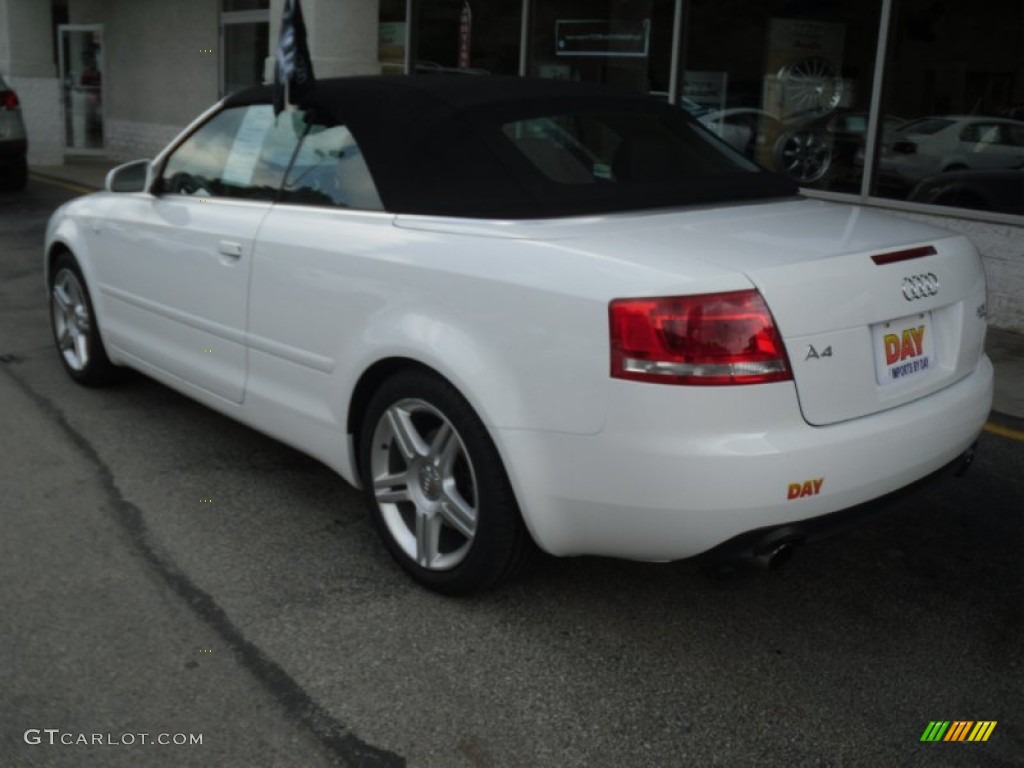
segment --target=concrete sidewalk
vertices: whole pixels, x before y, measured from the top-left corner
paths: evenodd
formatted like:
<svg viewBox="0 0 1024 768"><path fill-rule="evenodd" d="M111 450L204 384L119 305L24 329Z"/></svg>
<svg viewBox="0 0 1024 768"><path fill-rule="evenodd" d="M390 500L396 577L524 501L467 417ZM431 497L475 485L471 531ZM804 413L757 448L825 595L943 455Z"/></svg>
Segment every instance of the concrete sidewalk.
<svg viewBox="0 0 1024 768"><path fill-rule="evenodd" d="M35 166L30 167L30 174L41 180L83 187L93 190L103 189L105 182L105 178L108 172L118 164L105 159L84 157L72 160L63 165Z"/></svg>
<svg viewBox="0 0 1024 768"><path fill-rule="evenodd" d="M987 336L987 351L996 369L995 393L993 411L1015 429L1024 428L1024 335L991 327ZM85 191L103 188L107 172L117 164L102 159L81 158L61 166L35 166L30 169L31 175L41 181L55 183Z"/></svg>

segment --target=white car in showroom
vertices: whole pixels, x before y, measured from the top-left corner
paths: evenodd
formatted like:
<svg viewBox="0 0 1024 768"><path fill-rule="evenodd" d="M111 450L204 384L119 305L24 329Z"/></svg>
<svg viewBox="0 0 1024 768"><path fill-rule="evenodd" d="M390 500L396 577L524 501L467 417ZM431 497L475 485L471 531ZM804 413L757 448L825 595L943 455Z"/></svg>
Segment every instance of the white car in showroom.
<svg viewBox="0 0 1024 768"><path fill-rule="evenodd" d="M916 184L925 178L939 173L956 171L1012 169L1024 164L1024 122L994 117L953 115L929 117L914 120L885 133L879 165L880 175L905 184Z"/></svg>
<svg viewBox="0 0 1024 768"><path fill-rule="evenodd" d="M95 386L126 365L319 459L366 493L373 521L391 555L421 584L444 593L464 593L495 584L517 570L535 544L552 555L603 555L651 561L736 557L772 559L837 524L890 504L927 478L965 465L990 410L993 371L984 353L986 285L978 255L966 238L917 222L799 196L793 183L755 165L680 110L652 99L573 83L492 77L399 76L324 80L298 107L274 116L270 86L229 96L200 117L152 161L129 163L110 172L106 190L66 203L49 222L44 263L56 347L71 378Z"/></svg>

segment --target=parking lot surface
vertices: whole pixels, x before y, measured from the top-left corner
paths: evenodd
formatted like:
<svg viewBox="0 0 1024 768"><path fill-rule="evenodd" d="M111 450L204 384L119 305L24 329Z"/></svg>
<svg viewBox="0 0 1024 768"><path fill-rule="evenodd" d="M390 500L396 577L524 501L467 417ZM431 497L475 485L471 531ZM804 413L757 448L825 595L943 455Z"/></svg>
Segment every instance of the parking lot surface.
<svg viewBox="0 0 1024 768"><path fill-rule="evenodd" d="M79 766L545 766L824 765L1019 766L1024 756L1024 421L996 413L970 472L847 534L802 548L783 569L712 577L682 565L650 565L594 558L539 560L530 572L504 589L469 599L446 599L417 588L391 563L369 524L360 494L318 463L138 375L106 390L82 390L65 377L51 343L40 263L43 232L48 212L75 192L33 179L26 193L0 196L0 702L0 765ZM984 743L921 742L922 733L933 720L996 721Z"/></svg>

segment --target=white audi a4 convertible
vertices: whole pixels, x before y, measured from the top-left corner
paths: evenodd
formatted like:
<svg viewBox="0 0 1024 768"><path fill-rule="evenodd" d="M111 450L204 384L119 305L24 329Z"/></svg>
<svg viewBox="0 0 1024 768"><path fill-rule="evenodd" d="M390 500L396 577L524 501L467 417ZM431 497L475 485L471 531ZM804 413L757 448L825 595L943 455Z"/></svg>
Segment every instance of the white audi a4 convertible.
<svg viewBox="0 0 1024 768"><path fill-rule="evenodd" d="M72 201L54 212L47 231L45 267L56 346L69 376L87 386L109 381L120 365L130 367L321 460L366 493L373 520L392 556L420 583L443 593L464 593L492 585L515 572L533 546L559 556L590 554L653 560L779 557L791 546L886 506L946 470L965 467L991 405L992 367L984 353L986 286L978 254L964 236L855 207L803 199L791 183L751 163L679 109L652 99L578 84L512 78L420 76L323 80L299 106L275 116L270 87L256 87L226 98L194 122L154 160L129 163L109 173L106 190Z"/></svg>

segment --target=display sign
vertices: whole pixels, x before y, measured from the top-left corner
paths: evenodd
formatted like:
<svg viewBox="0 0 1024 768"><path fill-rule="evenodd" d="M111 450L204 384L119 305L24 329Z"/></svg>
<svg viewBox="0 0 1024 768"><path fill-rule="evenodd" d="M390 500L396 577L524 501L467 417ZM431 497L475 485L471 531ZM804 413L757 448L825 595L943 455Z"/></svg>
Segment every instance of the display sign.
<svg viewBox="0 0 1024 768"><path fill-rule="evenodd" d="M806 112L831 110L849 103L849 89L841 76L846 28L844 24L810 20L771 18L768 27L765 72L764 108L782 119Z"/></svg>
<svg viewBox="0 0 1024 768"><path fill-rule="evenodd" d="M686 71L684 75L683 92L683 97L691 102L713 110L724 110L726 106L728 79L728 73L723 71L716 72L694 71Z"/></svg>
<svg viewBox="0 0 1024 768"><path fill-rule="evenodd" d="M407 26L405 22L381 22L378 26L378 56L383 72L387 73L396 72L404 72L405 64L405 54L406 32Z"/></svg>
<svg viewBox="0 0 1024 768"><path fill-rule="evenodd" d="M465 0L460 17L458 58L458 67L461 69L466 69L470 67L470 60L472 29L472 12L468 0Z"/></svg>
<svg viewBox="0 0 1024 768"><path fill-rule="evenodd" d="M556 21L556 56L644 57L648 56L650 25L650 19L628 21L622 20L564 20Z"/></svg>

